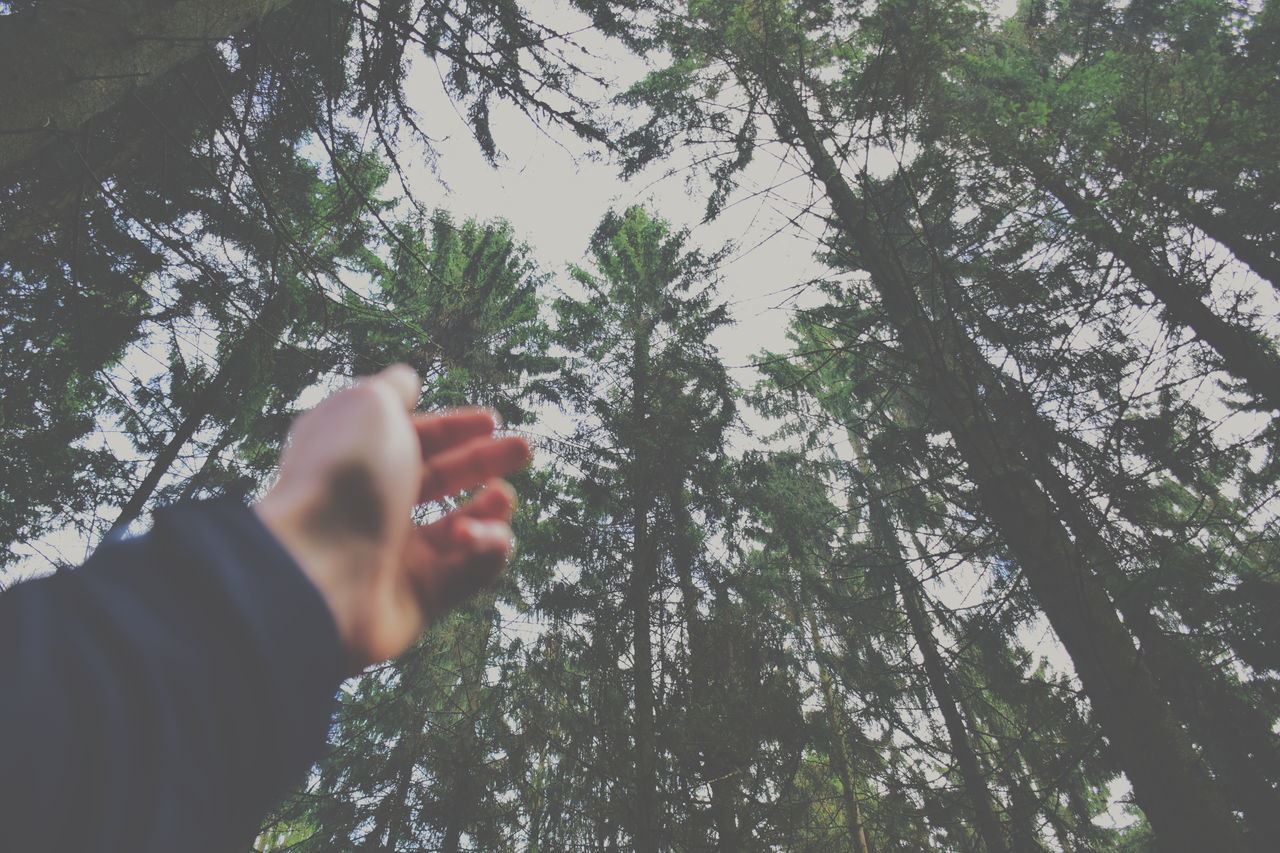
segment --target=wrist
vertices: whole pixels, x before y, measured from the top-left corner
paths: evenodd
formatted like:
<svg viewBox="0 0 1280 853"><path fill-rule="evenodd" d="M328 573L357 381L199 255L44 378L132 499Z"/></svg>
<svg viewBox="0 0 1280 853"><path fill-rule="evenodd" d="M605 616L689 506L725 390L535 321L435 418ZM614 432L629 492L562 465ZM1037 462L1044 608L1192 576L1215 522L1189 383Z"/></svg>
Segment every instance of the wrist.
<svg viewBox="0 0 1280 853"><path fill-rule="evenodd" d="M362 547L326 541L316 534L314 521L318 510L317 499L304 493L299 494L277 485L252 507L258 518L294 560L301 572L319 592L334 621L341 644L353 661L358 657L356 649L360 632L357 603L359 594L355 581L361 574L362 565L370 557L357 552L371 550L366 546Z"/></svg>

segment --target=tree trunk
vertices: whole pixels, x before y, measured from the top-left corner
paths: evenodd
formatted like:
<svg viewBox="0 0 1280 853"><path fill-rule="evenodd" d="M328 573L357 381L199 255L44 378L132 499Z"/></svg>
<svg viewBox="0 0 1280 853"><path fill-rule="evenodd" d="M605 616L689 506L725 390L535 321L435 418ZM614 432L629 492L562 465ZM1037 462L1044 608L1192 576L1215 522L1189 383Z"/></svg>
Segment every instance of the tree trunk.
<svg viewBox="0 0 1280 853"><path fill-rule="evenodd" d="M657 853L657 796L655 709L655 691L653 681L652 626L650 593L655 575L657 556L643 501L637 499L635 529L635 563L631 594L631 607L634 624L634 652L633 681L635 720L636 817L635 846L637 853Z"/></svg>
<svg viewBox="0 0 1280 853"><path fill-rule="evenodd" d="M471 612L465 617L454 640L458 655L459 730L451 762L450 804L441 848L441 853L459 853L462 835L476 817L476 799L484 790L476 781L476 772L484 760L484 747L476 730L476 724L481 708L481 688L488 663L489 642L495 628L494 613Z"/></svg>
<svg viewBox="0 0 1280 853"><path fill-rule="evenodd" d="M1255 241L1233 225L1227 216L1214 213L1203 204L1187 198L1184 191L1161 185L1155 188L1156 196L1183 216L1187 222L1229 250L1233 255L1276 289L1280 291L1280 261L1263 245Z"/></svg>
<svg viewBox="0 0 1280 853"><path fill-rule="evenodd" d="M1024 160L1020 163L1030 173L1037 184L1061 202L1082 232L1124 263L1153 296L1162 303L1170 320L1191 330L1220 356L1225 370L1243 381L1273 409L1280 409L1280 358L1266 340L1256 333L1232 324L1216 314L1179 280L1174 270L1145 247L1118 231L1098 209L1096 205L1074 189L1042 163Z"/></svg>
<svg viewBox="0 0 1280 853"><path fill-rule="evenodd" d="M403 762L404 766L398 774L395 788L381 799L375 809L373 829L364 837L360 846L360 853L374 853L385 850L394 850L399 830L405 822L405 811L415 762L412 750L415 739L403 735L388 758L392 765ZM426 724L425 718L418 718L417 723L419 728Z"/></svg>
<svg viewBox="0 0 1280 853"><path fill-rule="evenodd" d="M1087 510L1087 500L1079 498L1051 456L1061 443L1057 431L1037 411L1029 396L973 353L969 359L1000 420L1010 427L1033 471L1111 595L1126 624L1140 642L1143 658L1164 698L1204 751L1232 806L1242 812L1253 839L1280 837L1280 812L1275 811L1276 780L1280 778L1280 752L1268 718L1236 694L1220 673L1205 667L1183 641L1164 632L1145 602L1136 598L1116 556ZM946 310L958 315L970 314L993 343L1001 341L990 319L954 299L960 290L950 276L939 276Z"/></svg>
<svg viewBox="0 0 1280 853"><path fill-rule="evenodd" d="M869 460L859 438L850 432L850 437L868 501L868 514L873 542L889 568L903 604L913 638L922 655L928 684L938 704L966 793L973 809L975 825L987 853L1008 853L1009 849L992 797L960 711L959 701L938 648L932 622L923 604L916 580L908 569L889 510L885 504Z"/></svg>
<svg viewBox="0 0 1280 853"><path fill-rule="evenodd" d="M911 632L924 660L927 682L938 704L967 795L974 812L975 825L987 853L1007 853L1009 849L992 797L960 711L958 699L950 681L933 632L933 627L915 586L915 579L909 576L899 554L894 564L895 583L904 606ZM894 562L894 557L887 554L889 560Z"/></svg>
<svg viewBox="0 0 1280 853"><path fill-rule="evenodd" d="M210 448L201 466L196 472L184 485L178 499L180 501L189 501L195 499L200 492L208 487L213 477L213 473L222 454L231 444L234 438L230 432L224 432Z"/></svg>
<svg viewBox="0 0 1280 853"><path fill-rule="evenodd" d="M841 785L842 804L845 811L850 848L855 853L868 853L869 849L865 828L854 782L847 740L840 717L838 696L824 660L825 653L822 641L812 609L801 603L809 636L814 649L823 699L823 710L833 737L832 764Z"/></svg>
<svg viewBox="0 0 1280 853"><path fill-rule="evenodd" d="M65 229L75 234L86 219L85 208L105 205L100 192L102 183L136 162L153 172L163 171L170 141L165 138L171 130L156 117L170 115L194 99L206 98L215 101L221 96L220 70L200 58L175 69L175 80L140 95L126 98L119 106L87 123L78 133L66 135L65 142L48 144L26 163L31 173L39 178L28 182L24 173L20 191L5 199L0 211L0 261L15 258L36 245L42 236Z"/></svg>
<svg viewBox="0 0 1280 853"><path fill-rule="evenodd" d="M736 768L725 738L731 737L723 724L726 713L730 713L724 683L734 677L731 663L715 654L698 606L701 596L693 577L693 555L688 545L692 523L678 483L667 496L673 517L673 562L681 592L682 609L688 635L691 723L686 734L693 736L694 748L702 751L702 777L711 790L711 814L717 837L715 849L724 853L736 853L740 848L738 822Z"/></svg>
<svg viewBox="0 0 1280 853"><path fill-rule="evenodd" d="M1217 214L1207 205L1191 198L1192 189L1183 181L1176 185L1160 179L1136 185L1152 194L1166 206L1181 215L1185 221L1225 247L1239 260L1274 287L1280 290L1280 262L1266 246L1255 241L1230 221L1230 216ZM1146 132L1146 117L1131 111L1122 111L1116 116L1122 128L1134 138L1141 138ZM1135 178L1143 170L1135 168L1132 158L1113 158L1113 166L1123 173ZM1220 201L1232 191L1227 189L1219 189L1214 192ZM1220 205L1230 210L1230 201Z"/></svg>
<svg viewBox="0 0 1280 853"><path fill-rule="evenodd" d="M822 710L832 737L830 756L832 767L841 785L841 803L845 813L849 847L854 853L871 853L854 782L853 764L847 738L840 714L841 702L827 666L825 648L811 601L805 591L803 549L793 541L788 550L792 568L793 601L786 605L788 618L800 631L807 634L814 653L823 703Z"/></svg>
<svg viewBox="0 0 1280 853"><path fill-rule="evenodd" d="M1022 853L1045 853L1046 849L1039 836L1039 830L1036 824L1036 814L1040 807L1040 801L1033 791L1026 775L1019 775L1001 768L998 773L1009 792L1010 805L1007 810L1007 824L1011 841L1011 848ZM1015 751L1014 760L1021 763Z"/></svg>
<svg viewBox="0 0 1280 853"><path fill-rule="evenodd" d="M949 341L955 331L925 312L893 246L885 244L867 210L843 177L793 87L773 72L762 75L768 94L781 113L780 131L804 151L832 206L837 225L856 248L899 335L901 348L915 359L925 387L936 397L984 508L1022 568L1029 585L1070 657L1103 729L1134 788L1135 797L1166 846L1190 850L1242 850L1243 843L1236 822L1161 694L1112 604L1057 517L1054 508L1021 459L1020 448L987 410L981 393L961 353Z"/></svg>
<svg viewBox="0 0 1280 853"><path fill-rule="evenodd" d="M194 435L222 394L227 381L221 369L193 401L183 420L152 463L151 467L122 508L104 538L109 539L118 534L122 534L141 514L143 509L176 459L181 450Z"/></svg>
<svg viewBox="0 0 1280 853"><path fill-rule="evenodd" d="M633 620L633 690L635 721L635 813L634 840L636 853L657 853L659 816L657 797L655 694L653 666L651 594L657 579L659 553L657 539L651 527L651 517L656 501L650 478L658 463L652 456L649 435L650 352L652 324L637 301L634 317L635 336L632 365L633 423L633 458L632 505L633 561L630 594L630 607Z"/></svg>
<svg viewBox="0 0 1280 853"><path fill-rule="evenodd" d="M1013 427L1012 433L1035 474L1110 593L1127 626L1139 640L1144 659L1166 701L1204 749L1206 757L1227 794L1229 803L1243 813L1253 839L1280 837L1280 814L1273 808L1277 793L1275 780L1280 780L1280 749L1267 716L1237 695L1219 672L1205 667L1181 639L1164 632L1145 602L1136 598L1123 568L1089 512L1087 500L1079 497L1051 457L1061 443L1056 429L1039 414L1027 393L975 356L978 377L1002 422ZM950 276L940 276L947 311L971 315L993 343L1001 339L989 318L952 298L960 291Z"/></svg>
<svg viewBox="0 0 1280 853"><path fill-rule="evenodd" d="M91 4L77 0L45 0L32 11L0 17L0 78L6 82L0 93L0 175L4 175L52 141L76 133L84 123L121 103L126 97L157 80L181 64L294 0L100 0Z"/></svg>
<svg viewBox="0 0 1280 853"><path fill-rule="evenodd" d="M151 467L113 522L105 538L124 532L140 515L182 449L191 439L220 400L229 395L230 390L244 374L248 361L265 339L274 345L286 322L284 307L288 300L287 291L277 286L263 307L258 324L251 324L213 377L192 402L183 420L153 462Z"/></svg>
<svg viewBox="0 0 1280 853"><path fill-rule="evenodd" d="M1277 794L1271 771L1279 765L1275 736L1265 715L1233 693L1220 675L1207 669L1183 643L1163 630L1145 602L1134 594L1110 547L1060 471L1046 461L1042 481L1075 536L1099 568L1127 625L1139 639L1145 660L1175 712L1188 727L1194 739L1201 744L1232 805L1243 813L1255 849L1264 850L1261 840L1280 838L1280 811L1276 810Z"/></svg>
<svg viewBox="0 0 1280 853"><path fill-rule="evenodd" d="M535 773L536 787L531 798L523 804L528 815L527 828L527 848L526 853L541 853L542 849L541 842L546 806L544 795L547 749L546 743L544 740L539 749L538 758Z"/></svg>

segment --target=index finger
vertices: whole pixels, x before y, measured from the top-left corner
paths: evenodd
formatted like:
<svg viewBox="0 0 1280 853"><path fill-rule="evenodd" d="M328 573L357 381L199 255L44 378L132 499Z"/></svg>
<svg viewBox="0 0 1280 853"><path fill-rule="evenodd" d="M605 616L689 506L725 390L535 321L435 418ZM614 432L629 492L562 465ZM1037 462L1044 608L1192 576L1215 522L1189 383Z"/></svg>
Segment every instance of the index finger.
<svg viewBox="0 0 1280 853"><path fill-rule="evenodd" d="M434 500L472 488L517 470L527 464L530 458L529 446L523 438L513 436L501 438L479 437L441 452L425 460L420 502Z"/></svg>
<svg viewBox="0 0 1280 853"><path fill-rule="evenodd" d="M413 424L421 443L424 459L470 439L491 434L496 426L494 414L486 409L462 409L444 413L418 416L413 419Z"/></svg>

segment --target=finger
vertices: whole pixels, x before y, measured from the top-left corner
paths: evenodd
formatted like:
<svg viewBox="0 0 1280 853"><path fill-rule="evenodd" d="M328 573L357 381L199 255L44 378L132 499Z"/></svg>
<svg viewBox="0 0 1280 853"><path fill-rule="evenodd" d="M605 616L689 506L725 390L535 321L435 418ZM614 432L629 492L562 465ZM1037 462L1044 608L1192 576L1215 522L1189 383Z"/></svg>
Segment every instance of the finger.
<svg viewBox="0 0 1280 853"><path fill-rule="evenodd" d="M433 522L419 528L419 533L436 548L444 550L471 544L472 538L464 523L470 520L497 521L508 522L515 507L515 490L503 480L495 480L467 503Z"/></svg>
<svg viewBox="0 0 1280 853"><path fill-rule="evenodd" d="M417 373L405 363L399 363L390 366L371 378L375 381L384 382L392 388L402 401L407 411L412 413L418 404L421 393L421 381Z"/></svg>
<svg viewBox="0 0 1280 853"><path fill-rule="evenodd" d="M456 517L483 519L509 519L516 505L516 491L506 480L496 479L487 483L481 492L451 514Z"/></svg>
<svg viewBox="0 0 1280 853"><path fill-rule="evenodd" d="M455 535L472 556L477 556L498 552L505 557L511 549L513 541L513 532L509 524L504 520L465 518L457 522Z"/></svg>
<svg viewBox="0 0 1280 853"><path fill-rule="evenodd" d="M446 413L421 416L414 419L414 426L422 445L423 455L427 457L472 438L490 435L495 428L496 420L492 411L481 409L462 409Z"/></svg>
<svg viewBox="0 0 1280 853"><path fill-rule="evenodd" d="M431 563L430 568L414 575L415 587L428 621L433 621L478 593L493 586L504 569L512 548L512 531L505 522L462 519L458 525L468 545L448 558Z"/></svg>
<svg viewBox="0 0 1280 853"><path fill-rule="evenodd" d="M531 459L527 441L519 437L492 438L483 437L472 439L435 455L426 461L420 497L422 503L467 490L492 479L506 475L524 466Z"/></svg>

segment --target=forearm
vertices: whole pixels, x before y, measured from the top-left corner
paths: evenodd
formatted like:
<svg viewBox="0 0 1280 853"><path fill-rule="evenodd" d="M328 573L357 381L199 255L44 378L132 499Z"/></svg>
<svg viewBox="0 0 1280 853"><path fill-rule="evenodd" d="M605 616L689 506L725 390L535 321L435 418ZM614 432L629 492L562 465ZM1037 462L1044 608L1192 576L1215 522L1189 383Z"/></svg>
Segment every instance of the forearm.
<svg viewBox="0 0 1280 853"><path fill-rule="evenodd" d="M245 844L273 800L299 781L324 744L331 697L344 670L343 656L328 608L285 551L249 510L232 502L220 501L162 511L152 532L138 539L104 546L80 569L20 585L0 597L0 759L6 795L0 799L0 849L101 851L224 850Z"/></svg>

